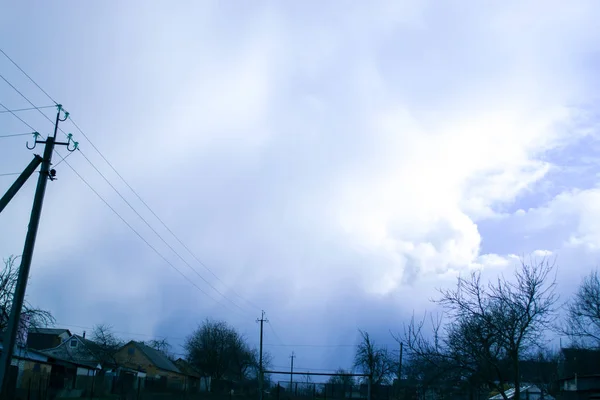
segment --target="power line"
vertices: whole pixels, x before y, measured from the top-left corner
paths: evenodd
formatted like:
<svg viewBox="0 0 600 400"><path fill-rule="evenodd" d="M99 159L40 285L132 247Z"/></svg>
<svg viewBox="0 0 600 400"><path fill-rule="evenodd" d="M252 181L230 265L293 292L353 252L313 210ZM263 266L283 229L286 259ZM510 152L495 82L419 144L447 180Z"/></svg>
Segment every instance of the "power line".
<svg viewBox="0 0 600 400"><path fill-rule="evenodd" d="M137 192L125 179L94 144L91 140L76 123L71 117L70 119L75 127L90 144L113 171L138 199L162 225L176 240L191 256L225 287L228 286L203 262L196 255L166 224L156 213L143 199ZM231 292L257 310L261 308L254 304L242 296L234 289L230 287Z"/></svg>
<svg viewBox="0 0 600 400"><path fill-rule="evenodd" d="M40 107L38 107L31 101L20 91L9 81L2 75L0 73L0 78L3 80L14 90L22 97L31 105L33 109L37 110L40 113L52 124L54 124L54 123L45 113L41 111ZM7 112L9 112L15 116L20 119L16 114L14 111L7 109L9 108L3 107L5 108ZM61 128L60 130L64 133L65 133Z"/></svg>
<svg viewBox="0 0 600 400"><path fill-rule="evenodd" d="M95 195L124 223L152 250L171 267L202 293L223 307L227 308L225 305L210 295L197 285L192 280L173 264L151 244L128 222L93 188L75 169L62 155L58 154L70 168Z"/></svg>
<svg viewBox="0 0 600 400"><path fill-rule="evenodd" d="M202 262L164 222L141 197L116 169L95 145L92 141L75 122L71 117L71 121L76 128L90 144L115 173L153 215L182 246L187 250L190 255L216 278L220 282L226 287L228 286L206 265ZM3 51L0 48L0 51L37 87L52 101L56 104L59 104L14 61ZM50 123L54 122L21 92L4 77L1 74L0 77L28 102L33 108L38 110ZM260 308L237 293L233 288L228 288L238 297L256 309ZM210 286L224 297L226 297L215 288L192 267L186 262L187 265L191 268ZM87 157L84 156L90 164L100 173ZM62 128L58 128L62 133L67 135ZM122 197L118 191L116 192ZM14 112L11 113L16 116ZM103 176L105 180L109 181ZM229 300L234 304L233 301ZM238 308L240 307L236 304Z"/></svg>
<svg viewBox="0 0 600 400"><path fill-rule="evenodd" d="M172 252L192 270L210 287L216 292L236 307L245 312L240 306L216 288L207 280L191 265L163 238L131 204L94 164L91 161L80 149L80 153L104 180L131 209L152 231Z"/></svg>
<svg viewBox="0 0 600 400"><path fill-rule="evenodd" d="M181 337L165 336L159 335L155 335L139 333L135 333L115 330L113 333L117 334L137 336L143 336L155 339L163 339L184 340L187 338ZM60 322L57 322L56 325L75 328L83 329L93 331L94 327L85 326L72 324L68 324Z"/></svg>
<svg viewBox="0 0 600 400"><path fill-rule="evenodd" d="M269 321L268 324L273 334L276 338L282 345L284 344L283 342L277 333L276 333L272 324L273 323Z"/></svg>
<svg viewBox="0 0 600 400"><path fill-rule="evenodd" d="M52 101L56 104L58 104L51 96L34 81L17 63L11 58L1 49L0 48L0 52L14 65L39 89Z"/></svg>
<svg viewBox="0 0 600 400"><path fill-rule="evenodd" d="M16 172L12 173L6 173L0 174L0 176L8 176L19 175L22 173L20 172Z"/></svg>
<svg viewBox="0 0 600 400"><path fill-rule="evenodd" d="M214 290L218 293L225 299L231 302L234 306L238 308L242 311L244 311L241 307L222 293L211 284L203 277L170 245L164 239L141 215L110 182L82 151L80 149L80 153L111 187L122 199L142 220L171 250L206 283ZM49 122L53 123L51 119L44 113L30 100L10 82L6 78L0 74L0 78L4 80L7 84L27 101L34 109L38 110ZM19 118L22 122L27 123L20 118L11 110L3 106L6 110ZM56 152L63 159L58 163L64 162L66 158L59 154L61 153ZM139 236L147 243L148 243L138 232L134 230L135 233ZM157 252L162 258L166 260L166 258L161 254ZM67 161L67 165L73 169ZM175 268L173 264L169 262L170 265ZM85 137L89 140L86 135L82 133ZM178 269L175 269L179 272L184 276ZM64 130L60 129L65 135ZM191 282L193 282L186 277L185 277ZM207 296L209 295L203 291ZM95 146L94 147L99 152Z"/></svg>
<svg viewBox="0 0 600 400"><path fill-rule="evenodd" d="M25 121L14 112L5 106L4 104L0 103L0 107L1 106L5 109L27 126L34 131L36 131L35 128L34 128Z"/></svg>
<svg viewBox="0 0 600 400"><path fill-rule="evenodd" d="M356 347L356 345L352 344L329 344L331 345L325 344L264 344L264 346L273 347L301 347L322 348L327 348Z"/></svg>
<svg viewBox="0 0 600 400"><path fill-rule="evenodd" d="M0 139L1 138L17 137L22 136L31 135L32 133L33 132L30 132L26 133L10 134L0 135Z"/></svg>
<svg viewBox="0 0 600 400"><path fill-rule="evenodd" d="M57 106L54 105L50 105L52 106L43 106L26 108L16 109L0 111L0 114L11 112L18 112L34 110L38 110L48 108L52 108Z"/></svg>
<svg viewBox="0 0 600 400"><path fill-rule="evenodd" d="M64 157L57 152L54 152L62 159L58 163L54 165L54 169L55 168L63 162L72 154L75 152L73 151L71 151Z"/></svg>

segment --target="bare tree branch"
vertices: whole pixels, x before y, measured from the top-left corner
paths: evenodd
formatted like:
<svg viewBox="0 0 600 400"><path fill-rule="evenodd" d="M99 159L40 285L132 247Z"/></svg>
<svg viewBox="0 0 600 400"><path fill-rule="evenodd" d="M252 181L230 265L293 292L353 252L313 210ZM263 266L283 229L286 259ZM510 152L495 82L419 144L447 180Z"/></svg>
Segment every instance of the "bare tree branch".
<svg viewBox="0 0 600 400"><path fill-rule="evenodd" d="M571 339L575 345L600 347L600 276L597 269L585 277L579 287L573 299L568 303L567 308L568 313L566 322L566 326L563 330Z"/></svg>
<svg viewBox="0 0 600 400"><path fill-rule="evenodd" d="M4 260L4 266L0 273L0 331L4 331L7 327L15 289L18 277L19 267L16 263L19 257L11 256ZM21 328L24 330L31 328L51 326L55 324L55 320L50 311L34 307L27 301L25 301L21 312Z"/></svg>

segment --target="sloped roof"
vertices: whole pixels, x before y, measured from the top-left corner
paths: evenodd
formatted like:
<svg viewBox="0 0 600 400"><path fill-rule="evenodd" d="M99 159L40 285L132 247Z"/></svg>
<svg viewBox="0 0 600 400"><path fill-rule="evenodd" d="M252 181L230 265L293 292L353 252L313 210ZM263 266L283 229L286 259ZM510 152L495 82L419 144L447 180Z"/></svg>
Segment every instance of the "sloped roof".
<svg viewBox="0 0 600 400"><path fill-rule="evenodd" d="M42 353L52 357L68 361L74 361L84 365L95 366L100 363L103 362L111 363L110 360L102 360L102 354L101 347L93 341L84 338L78 335L72 335L69 339L63 342L58 346L53 348L41 350ZM74 339L83 345L75 348L70 348L70 342Z"/></svg>
<svg viewBox="0 0 600 400"><path fill-rule="evenodd" d="M535 385L527 385L529 386L524 386L520 388L520 393L523 394L528 392L531 393L541 393L541 390ZM515 394L515 390L516 389L513 388L506 390L505 393L508 399L513 399ZM488 399L490 400L503 400L502 394L498 394ZM548 400L554 399L553 397L545 393L544 398Z"/></svg>
<svg viewBox="0 0 600 400"><path fill-rule="evenodd" d="M562 378L574 376L576 374L580 376L589 375L600 374L600 365L597 360L600 360L600 350L596 349L570 348L561 348L562 357L560 370Z"/></svg>
<svg viewBox="0 0 600 400"><path fill-rule="evenodd" d="M67 333L71 336L71 334L69 330L64 328L42 328L32 327L34 328L29 328L28 332L31 333L37 333L55 335L60 335L66 332Z"/></svg>
<svg viewBox="0 0 600 400"><path fill-rule="evenodd" d="M181 358L179 358L174 362L181 372L186 375L192 377L199 378L203 375L187 361Z"/></svg>
<svg viewBox="0 0 600 400"><path fill-rule="evenodd" d="M163 370L178 373L182 373L177 367L165 354L142 343L134 341L132 341L140 351L149 359L151 363L159 369Z"/></svg>

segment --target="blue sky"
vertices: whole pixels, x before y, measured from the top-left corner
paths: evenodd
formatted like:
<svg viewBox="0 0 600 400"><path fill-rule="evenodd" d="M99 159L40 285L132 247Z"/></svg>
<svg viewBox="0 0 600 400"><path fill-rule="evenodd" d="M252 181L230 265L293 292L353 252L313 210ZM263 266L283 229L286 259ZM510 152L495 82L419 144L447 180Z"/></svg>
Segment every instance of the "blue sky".
<svg viewBox="0 0 600 400"><path fill-rule="evenodd" d="M163 228L68 121L62 128L75 134L85 155L197 272L240 308L225 300L164 245L77 152L68 161L140 233L210 298L184 279L151 250L63 164L57 168L59 179L49 185L28 290L29 300L52 310L60 323L84 327L105 322L140 339L166 334L176 346L205 317L222 318L237 326L254 344L259 336L255 320L264 308L273 325L264 332L276 366L287 366L290 351L295 350L299 368L330 369L351 364L352 346L359 328L370 331L383 344L394 345L388 330L398 331L410 315L428 310L437 288L453 284L457 276L479 268L488 276L510 274L521 254L557 256L559 289L565 301L583 276L596 266L600 247L597 114L599 30L596 21L600 6L596 1L551 2L409 1L359 2L120 2L6 3L0 16L0 47L57 99L117 170L219 280L193 259ZM0 216L0 253L4 256L21 252L34 188L32 180ZM33 156L21 138L0 141L0 174L21 170ZM0 56L0 73L39 106L52 103L7 60ZM28 107L28 103L0 80L0 102L11 108ZM28 131L22 123L8 114L0 114L1 134ZM34 111L19 114L41 132L49 132L50 124ZM14 178L0 176L0 187L7 188Z"/></svg>

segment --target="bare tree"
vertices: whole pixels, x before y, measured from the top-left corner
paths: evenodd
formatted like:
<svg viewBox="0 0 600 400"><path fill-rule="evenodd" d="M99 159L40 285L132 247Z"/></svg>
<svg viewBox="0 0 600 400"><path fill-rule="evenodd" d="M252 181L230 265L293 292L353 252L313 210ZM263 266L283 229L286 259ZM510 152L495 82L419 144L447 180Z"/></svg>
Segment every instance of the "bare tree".
<svg viewBox="0 0 600 400"><path fill-rule="evenodd" d="M357 346L354 361L354 367L371 377L373 384L378 385L388 383L395 370L394 363L387 349L377 346L368 333L359 329L362 339L361 343Z"/></svg>
<svg viewBox="0 0 600 400"><path fill-rule="evenodd" d="M125 343L114 334L112 326L105 324L98 324L94 326L91 337L91 341L85 343L88 348L98 357L103 367L107 365L117 365L118 363L115 357L116 353Z"/></svg>
<svg viewBox="0 0 600 400"><path fill-rule="evenodd" d="M14 293L18 277L19 267L16 263L19 257L11 256L4 260L4 266L0 273L0 331L4 331L7 327L13 300ZM21 329L26 330L29 328L44 327L54 325L55 320L50 311L45 310L38 308L32 306L29 302L25 301L21 313Z"/></svg>
<svg viewBox="0 0 600 400"><path fill-rule="evenodd" d="M185 347L188 361L197 368L216 380L223 379L232 379L242 381L251 378L257 378L259 369L258 360L258 352L248 345L244 337L224 321L215 321L206 319L186 340ZM271 356L267 353L263 353L263 365L266 370L271 362Z"/></svg>
<svg viewBox="0 0 600 400"><path fill-rule="evenodd" d="M555 281L549 278L554 266L545 259L540 262L529 264L522 262L511 281L502 277L494 283L483 284L479 271L466 278L459 278L456 288L440 291L442 297L435 301L442 306L450 320L443 325L440 319L433 322L433 339L428 339L423 331L424 321L418 322L413 319L405 329L404 339L412 355L423 360L438 371L451 375L456 379L464 380L479 384L484 383L496 390L507 400L505 383L512 384L515 390L514 399L519 400L521 377L519 361L530 351L538 349L545 331L552 328L552 320L555 314L555 305L558 298L555 292Z"/></svg>
<svg viewBox="0 0 600 400"><path fill-rule="evenodd" d="M340 385L344 387L349 387L354 385L355 384L354 379L354 377L349 375L350 372L343 369L344 368L340 368L336 371L336 375L332 376L328 381L329 384L336 385Z"/></svg>
<svg viewBox="0 0 600 400"><path fill-rule="evenodd" d="M172 347L166 338L163 338L159 339L154 339L147 341L143 342L143 344L156 350L159 351L165 355L170 359L174 358L172 353L171 351Z"/></svg>
<svg viewBox="0 0 600 400"><path fill-rule="evenodd" d="M600 278L597 269L585 277L579 287L574 297L568 304L567 308L568 312L566 324L565 333L569 335L575 345L579 345L596 347L600 347Z"/></svg>

